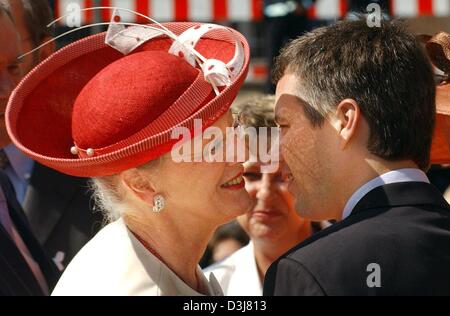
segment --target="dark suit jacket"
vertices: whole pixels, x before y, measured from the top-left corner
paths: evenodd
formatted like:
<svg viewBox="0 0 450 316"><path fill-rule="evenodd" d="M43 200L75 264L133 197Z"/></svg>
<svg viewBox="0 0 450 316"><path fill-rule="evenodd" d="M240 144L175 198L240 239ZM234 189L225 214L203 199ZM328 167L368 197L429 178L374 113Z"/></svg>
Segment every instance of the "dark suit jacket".
<svg viewBox="0 0 450 316"><path fill-rule="evenodd" d="M64 253L64 259L62 263L65 267L75 255L96 233L101 228L103 219L101 213L93 211L93 204L86 179L68 176L36 163L34 167L23 205L26 214L33 232L49 256L53 258L59 251Z"/></svg>
<svg viewBox="0 0 450 316"><path fill-rule="evenodd" d="M264 287L264 295L331 295L335 296L348 295L450 295L450 207L439 192L431 185L424 183L411 182L385 185L372 190L357 204L350 217L322 231L300 244L276 261L267 272ZM371 263L377 264L380 269L379 279L381 287L369 287L367 281L374 281L373 269L367 269Z"/></svg>
<svg viewBox="0 0 450 316"><path fill-rule="evenodd" d="M13 241L2 225L0 225L0 296L11 296L15 295L26 296L37 296L44 295L40 287L28 265ZM24 213L19 203L17 202L14 190L7 176L2 172L0 172L0 185L6 198L10 216L18 231L33 257L40 267L49 287L50 291L54 288L59 277L59 272L54 264L45 254L42 248L32 233Z"/></svg>

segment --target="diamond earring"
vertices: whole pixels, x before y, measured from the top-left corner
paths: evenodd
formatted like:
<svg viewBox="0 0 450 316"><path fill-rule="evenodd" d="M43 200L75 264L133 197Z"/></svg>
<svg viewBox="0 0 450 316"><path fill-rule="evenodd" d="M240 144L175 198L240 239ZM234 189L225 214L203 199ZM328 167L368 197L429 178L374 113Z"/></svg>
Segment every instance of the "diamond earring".
<svg viewBox="0 0 450 316"><path fill-rule="evenodd" d="M164 209L165 205L165 200L163 196L158 194L154 198L154 202L152 210L155 213L159 213Z"/></svg>

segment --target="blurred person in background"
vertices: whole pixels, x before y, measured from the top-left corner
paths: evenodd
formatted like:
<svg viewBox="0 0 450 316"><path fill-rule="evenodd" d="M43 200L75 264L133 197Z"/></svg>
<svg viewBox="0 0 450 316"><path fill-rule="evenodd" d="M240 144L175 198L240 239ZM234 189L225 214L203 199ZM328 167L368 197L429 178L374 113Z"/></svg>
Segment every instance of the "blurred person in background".
<svg viewBox="0 0 450 316"><path fill-rule="evenodd" d="M284 163L280 162L278 169L275 173L261 173L261 162L245 162L244 167L244 176L246 184L246 189L255 202L255 207L249 212L241 216L237 220L250 237L250 243L223 261L205 269L205 273L213 273L219 282L226 296L262 296L262 286L265 274L271 263L295 245L312 235L314 231L320 230L322 225L301 218L297 213L294 207L294 199L287 186L287 180L282 173ZM244 127L255 127L258 132L258 127L276 127L274 119L274 96L267 96L234 106L233 111L239 113Z"/></svg>
<svg viewBox="0 0 450 316"><path fill-rule="evenodd" d="M22 154L8 138L3 146L3 156L6 162L4 170L13 184L18 200L22 205L35 235L43 246L48 255L52 257L60 270L64 268L87 241L89 241L102 226L103 219L100 212L93 212L88 190L88 185L85 179L73 177L59 173L36 162ZM51 39L53 35L53 29L46 26L54 19L47 0L1 0L8 4L21 40L22 52L27 53ZM23 77L37 65L51 55L55 49L55 43L51 42L41 48L21 58L20 63Z"/></svg>
<svg viewBox="0 0 450 316"><path fill-rule="evenodd" d="M231 255L240 249L248 244L249 238L246 232L242 228L236 220L234 220L229 223L223 225L217 229L214 235L209 244L211 255L211 259L209 265L223 260Z"/></svg>
<svg viewBox="0 0 450 316"><path fill-rule="evenodd" d="M55 265L47 256L32 232L26 217L17 199L14 189L4 170L8 162L3 152L0 156L0 277L0 295L17 296L35 296L48 295L55 285L59 274ZM5 126L4 115L6 104L11 92L20 80L22 76L21 61L17 58L22 54L21 42L8 8L4 3L0 1L0 91L1 113L0 143L2 147L10 142Z"/></svg>
<svg viewBox="0 0 450 316"><path fill-rule="evenodd" d="M272 69L274 59L278 54L283 45L288 41L297 37L303 33L310 30L311 25L307 15L307 11L317 0L264 0L264 11L265 21L267 28L267 43L268 49L267 51L268 55L269 69ZM276 91L270 75L265 87L266 93L272 94Z"/></svg>
<svg viewBox="0 0 450 316"><path fill-rule="evenodd" d="M428 173L431 182L443 193L445 198L449 201L450 195L450 83L450 34L443 32L439 32L434 35L420 35L419 38L423 44L434 67L435 80L436 86L436 102L437 118L431 153L432 160L435 165L431 167Z"/></svg>

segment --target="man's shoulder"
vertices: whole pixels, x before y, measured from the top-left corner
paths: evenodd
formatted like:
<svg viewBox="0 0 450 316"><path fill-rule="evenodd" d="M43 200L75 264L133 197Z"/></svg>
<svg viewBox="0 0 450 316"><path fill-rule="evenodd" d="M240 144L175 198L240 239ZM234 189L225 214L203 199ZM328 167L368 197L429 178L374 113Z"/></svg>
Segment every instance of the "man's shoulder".
<svg viewBox="0 0 450 316"><path fill-rule="evenodd" d="M373 253L375 248L381 252L393 248L412 246L423 240L438 239L450 239L450 212L429 206L401 206L366 210L332 226L312 237L311 240L299 245L284 256L295 261L307 262L316 257L331 256L338 253L343 259L347 255Z"/></svg>
<svg viewBox="0 0 450 316"><path fill-rule="evenodd" d="M384 209L369 209L354 215L317 234L308 240L294 248L278 260L270 269L269 278L277 277L277 285L286 283L280 279L296 275L303 280L309 280L315 290L319 289L328 294L366 293L368 289L366 285L367 278L374 266L381 270L385 284L384 290L398 291L398 293L425 293L429 284L450 277L448 270L450 259L446 253L450 253L450 212L429 206L403 206ZM417 289L409 285L423 283L423 289ZM445 284L440 284L437 288L446 290Z"/></svg>

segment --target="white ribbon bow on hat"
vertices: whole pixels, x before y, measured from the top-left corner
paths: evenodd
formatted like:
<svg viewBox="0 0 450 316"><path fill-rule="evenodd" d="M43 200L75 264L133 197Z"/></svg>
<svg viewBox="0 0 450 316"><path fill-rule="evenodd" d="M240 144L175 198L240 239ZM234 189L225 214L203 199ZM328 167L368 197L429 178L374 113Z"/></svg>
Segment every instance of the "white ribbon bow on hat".
<svg viewBox="0 0 450 316"><path fill-rule="evenodd" d="M115 8L106 36L105 43L124 54L128 54L146 42L160 36L167 36L174 41L168 52L174 55L185 59L188 63L194 67L199 66L203 72L205 80L212 85L216 94L219 95L219 87L230 86L242 70L244 63L244 49L242 44L235 34L229 29L225 27L213 24L202 24L198 26L190 28L178 36L157 22L157 27L145 25L126 27L127 23L120 23L120 17L119 10ZM232 59L227 63L217 59L205 59L195 48L200 39L209 32L218 30L223 30L235 43L235 53Z"/></svg>

